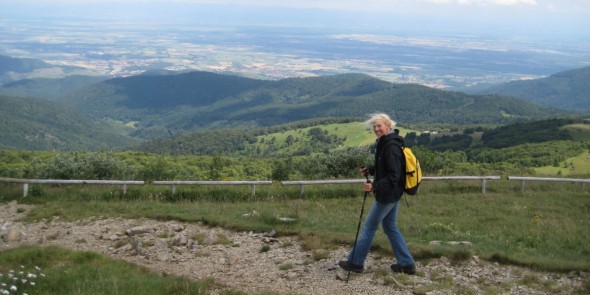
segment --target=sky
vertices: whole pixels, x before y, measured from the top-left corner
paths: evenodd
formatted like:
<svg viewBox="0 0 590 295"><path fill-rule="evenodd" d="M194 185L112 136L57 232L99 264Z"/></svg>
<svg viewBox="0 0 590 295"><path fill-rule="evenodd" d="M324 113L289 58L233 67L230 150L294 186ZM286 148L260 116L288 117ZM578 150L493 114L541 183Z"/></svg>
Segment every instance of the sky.
<svg viewBox="0 0 590 295"><path fill-rule="evenodd" d="M246 6L271 7L314 8L332 10L367 11L387 11L391 12L411 9L418 13L428 13L440 9L459 9L459 11L480 11L500 8L504 11L522 11L533 10L545 13L552 13L576 15L588 14L590 10L590 0L288 0L284 1L268 0L171 0L165 1L159 0L0 0L0 5L5 4L25 3L58 5L69 4L126 3L140 4L159 3L210 4L228 4Z"/></svg>
<svg viewBox="0 0 590 295"><path fill-rule="evenodd" d="M270 0L82 0L0 0L0 14L32 14L72 11L73 15L82 16L84 10L87 15L113 16L122 18L131 17L131 14L154 19L160 16L167 18L204 18L208 17L222 21L247 22L259 21L272 22L276 24L295 23L330 26L346 25L404 29L445 30L452 32L463 30L520 34L531 34L547 37L577 38L590 42L590 0L289 0L284 1Z"/></svg>

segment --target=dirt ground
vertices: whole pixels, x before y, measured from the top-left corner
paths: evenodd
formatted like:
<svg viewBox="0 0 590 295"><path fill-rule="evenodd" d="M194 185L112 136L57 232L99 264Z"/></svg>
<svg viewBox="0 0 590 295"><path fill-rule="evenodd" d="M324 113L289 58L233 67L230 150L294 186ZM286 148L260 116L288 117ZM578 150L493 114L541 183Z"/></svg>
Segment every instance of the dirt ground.
<svg viewBox="0 0 590 295"><path fill-rule="evenodd" d="M280 294L434 294L572 294L582 289L590 274L582 272L560 273L538 272L523 268L484 261L475 256L460 265L451 264L448 258L433 259L425 264L417 263L418 275L393 274L389 269L389 265L395 262L393 257L376 257L370 254L366 262L366 271L361 274L351 274L347 283L347 272L340 270L337 265L339 260L345 259L349 246L345 245L331 252L315 254L304 251L296 237L276 237L274 233L233 232L220 228L207 227L201 224L166 222L145 219L135 220L116 218L94 218L72 222L63 221L58 218L28 223L19 221L31 208L27 205L12 203L0 205L0 224L2 228L0 251L22 245L57 245L74 250L99 252L114 258L144 266L160 274L183 276L194 280L212 278L216 283L212 294L219 294L226 290L237 290L253 294L268 292Z"/></svg>

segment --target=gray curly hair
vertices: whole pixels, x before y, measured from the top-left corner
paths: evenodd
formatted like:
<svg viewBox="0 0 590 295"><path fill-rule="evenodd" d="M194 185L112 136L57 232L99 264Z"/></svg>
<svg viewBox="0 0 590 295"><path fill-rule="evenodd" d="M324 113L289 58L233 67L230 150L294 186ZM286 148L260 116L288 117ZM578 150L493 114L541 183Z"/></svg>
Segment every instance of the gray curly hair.
<svg viewBox="0 0 590 295"><path fill-rule="evenodd" d="M389 127L390 131L394 129L396 125L396 122L391 119L387 114L381 113L371 114L371 118L364 122L365 125L371 128L373 127L373 126L376 122L380 122L384 124Z"/></svg>

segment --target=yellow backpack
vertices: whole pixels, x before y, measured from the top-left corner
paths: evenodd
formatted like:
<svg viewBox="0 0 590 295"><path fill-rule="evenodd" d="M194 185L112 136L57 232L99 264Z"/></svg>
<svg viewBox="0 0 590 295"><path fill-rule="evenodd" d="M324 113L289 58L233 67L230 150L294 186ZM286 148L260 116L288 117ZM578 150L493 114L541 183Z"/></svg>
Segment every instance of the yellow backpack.
<svg viewBox="0 0 590 295"><path fill-rule="evenodd" d="M404 155L405 163L405 185L404 192L410 195L414 195L418 193L419 187L422 180L422 172L419 161L414 154L410 148L405 146L400 146L401 149Z"/></svg>

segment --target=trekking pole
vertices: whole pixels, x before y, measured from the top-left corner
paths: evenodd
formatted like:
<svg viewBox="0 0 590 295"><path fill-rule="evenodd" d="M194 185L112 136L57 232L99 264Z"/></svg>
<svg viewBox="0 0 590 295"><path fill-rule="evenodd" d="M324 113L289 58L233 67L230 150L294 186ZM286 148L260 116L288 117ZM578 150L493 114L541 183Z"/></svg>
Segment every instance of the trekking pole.
<svg viewBox="0 0 590 295"><path fill-rule="evenodd" d="M361 210L355 238L355 240L350 261L348 262L352 264L352 260L354 257L357 242L361 224L363 214L366 201L369 192L365 191L364 196L364 198ZM365 173L366 180L366 184L371 182L369 179L368 173ZM346 283L348 283L351 271L352 270L349 270L347 276Z"/></svg>

